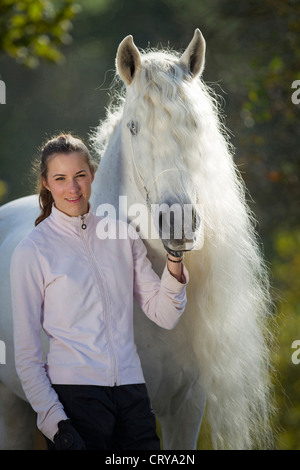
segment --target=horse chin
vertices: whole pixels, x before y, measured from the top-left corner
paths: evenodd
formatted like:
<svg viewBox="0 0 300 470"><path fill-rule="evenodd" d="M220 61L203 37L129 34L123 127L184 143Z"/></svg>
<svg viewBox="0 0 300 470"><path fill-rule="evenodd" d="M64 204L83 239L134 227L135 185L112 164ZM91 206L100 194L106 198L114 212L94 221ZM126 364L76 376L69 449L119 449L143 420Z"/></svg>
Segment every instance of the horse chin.
<svg viewBox="0 0 300 470"><path fill-rule="evenodd" d="M196 244L194 239L190 240L179 240L163 239L162 241L165 248L174 251L191 251L194 249L195 245Z"/></svg>

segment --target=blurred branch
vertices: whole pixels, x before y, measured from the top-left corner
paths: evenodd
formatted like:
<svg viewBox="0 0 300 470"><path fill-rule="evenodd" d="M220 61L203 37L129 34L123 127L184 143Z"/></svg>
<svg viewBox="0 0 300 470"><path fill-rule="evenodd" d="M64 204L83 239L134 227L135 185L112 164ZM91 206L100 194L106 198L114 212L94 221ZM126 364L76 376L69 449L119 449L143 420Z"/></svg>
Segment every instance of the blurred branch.
<svg viewBox="0 0 300 470"><path fill-rule="evenodd" d="M38 66L41 60L56 63L60 63L64 57L61 51L61 47L70 44L72 40L70 33L72 26L71 20L82 8L72 0L57 1L43 0L22 0L17 2L10 0L0 0L0 54L7 54L21 64L29 68L34 68Z"/></svg>

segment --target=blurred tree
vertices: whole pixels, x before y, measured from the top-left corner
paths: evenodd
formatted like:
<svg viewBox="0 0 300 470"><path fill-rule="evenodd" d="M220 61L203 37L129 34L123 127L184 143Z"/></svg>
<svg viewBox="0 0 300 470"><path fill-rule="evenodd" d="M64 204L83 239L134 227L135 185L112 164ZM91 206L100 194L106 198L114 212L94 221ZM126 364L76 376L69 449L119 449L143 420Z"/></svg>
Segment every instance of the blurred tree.
<svg viewBox="0 0 300 470"><path fill-rule="evenodd" d="M234 142L237 148L236 160L252 196L255 202L249 201L259 220L259 228L270 264L271 280L274 290L274 300L278 314L278 346L273 358L278 373L276 385L276 395L278 407L278 421L280 426L277 445L279 449L300 449L299 425L300 421L300 398L299 365L292 364L292 341L300 339L299 283L300 271L299 246L300 239L299 222L299 145L298 141L299 129L300 105L292 102L292 83L300 77L299 23L300 5L299 0L274 0L241 2L233 0L228 2L220 2L220 12L224 20L235 25L235 43L230 42L230 52L234 58L239 54L242 64L238 61L232 63L230 57L226 56L227 70L224 87L237 95L233 108L232 103L226 109L230 116L230 126L235 132Z"/></svg>
<svg viewBox="0 0 300 470"><path fill-rule="evenodd" d="M6 53L20 63L30 68L37 67L41 59L56 63L61 62L63 58L63 54L59 50L61 46L69 44L72 39L69 33L72 27L71 20L80 9L79 5L72 0L57 1L43 0L19 0L18 2L11 0L0 0L0 53Z"/></svg>
<svg viewBox="0 0 300 470"><path fill-rule="evenodd" d="M238 163L244 173L246 181L254 200L260 202L254 207L261 222L261 232L265 237L272 233L279 225L286 228L294 226L299 220L299 172L300 156L298 140L299 131L300 105L292 102L292 83L300 77L300 51L299 46L300 24L300 2L296 0L275 0L240 2L234 1L220 3L223 19L238 21L235 50L245 55L248 66L232 68L229 73L230 84L237 80L239 111L233 113L234 120L233 127L238 145ZM267 249L272 250L272 243L270 242Z"/></svg>
<svg viewBox="0 0 300 470"><path fill-rule="evenodd" d="M272 271L278 298L277 302L278 306L278 348L274 355L274 361L279 371L277 381L276 395L278 406L278 420L280 424L278 439L278 448L284 450L300 450L300 404L299 400L300 394L300 364L295 364L292 359L292 355L294 351L292 347L293 342L300 340L300 302L299 298L300 286L300 230L297 228L287 231L280 228L273 235L272 240L275 254Z"/></svg>
<svg viewBox="0 0 300 470"><path fill-rule="evenodd" d="M1 180L0 181L0 204L2 199L3 199L7 192L7 186L5 182Z"/></svg>
<svg viewBox="0 0 300 470"><path fill-rule="evenodd" d="M60 0L56 1L44 0L21 0L17 2L12 0L0 0L0 78L5 80L8 99L6 105L0 109L1 149L0 162L2 166L0 185L0 202L3 203L12 198L24 195L24 187L28 186L28 181L17 181L21 173L28 178L28 159L24 158L26 154L26 147L30 148L30 161L32 157L32 133L39 132L39 144L41 137L39 126L34 124L38 115L30 104L36 104L36 110L41 108L37 82L41 83L41 76L39 70L46 64L62 64L65 58L62 52L63 46L70 45L72 41L70 33L73 27L72 21L81 10L80 5L74 0ZM18 135L18 143L12 137L17 129ZM30 194L36 188L32 184L27 190ZM20 173L15 171L17 161L20 165ZM47 84L47 92L42 94L47 97L49 90L49 84ZM29 141L24 142L26 133ZM22 149L19 148L19 143L23 142ZM24 122L28 121L28 130ZM4 135L11 137L4 140ZM32 116L29 123L28 115ZM28 94L24 93L27 87Z"/></svg>

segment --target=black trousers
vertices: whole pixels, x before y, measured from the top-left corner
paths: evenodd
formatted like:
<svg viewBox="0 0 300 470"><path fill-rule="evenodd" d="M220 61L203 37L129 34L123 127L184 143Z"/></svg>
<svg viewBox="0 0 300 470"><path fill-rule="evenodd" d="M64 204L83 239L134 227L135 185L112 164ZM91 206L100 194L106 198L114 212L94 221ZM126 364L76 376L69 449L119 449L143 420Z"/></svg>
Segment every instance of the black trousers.
<svg viewBox="0 0 300 470"><path fill-rule="evenodd" d="M134 384L110 387L106 386L82 385L52 385L57 393L67 415L85 443L87 450L160 450L160 442L156 432L156 425L155 416L151 406L147 390L145 384ZM48 450L55 450L54 444L46 438Z"/></svg>

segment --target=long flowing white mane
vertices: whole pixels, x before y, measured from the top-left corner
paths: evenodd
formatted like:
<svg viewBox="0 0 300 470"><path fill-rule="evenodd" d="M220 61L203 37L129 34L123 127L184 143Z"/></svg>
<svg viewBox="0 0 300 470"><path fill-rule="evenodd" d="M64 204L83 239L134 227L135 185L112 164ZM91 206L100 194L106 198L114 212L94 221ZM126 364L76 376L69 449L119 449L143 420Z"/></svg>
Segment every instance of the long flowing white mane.
<svg viewBox="0 0 300 470"><path fill-rule="evenodd" d="M180 146L184 158L188 163L197 191L198 200L204 207L204 247L199 251L187 253L185 259L192 280L188 290L188 303L193 312L191 330L193 346L199 361L202 384L207 397L207 418L210 425L214 448L267 448L271 445L270 418L272 414L270 379L269 345L271 338L267 325L270 317L271 301L269 291L268 275L261 252L255 229L255 220L246 202L246 191L243 181L233 160L233 150L223 123L219 104L214 92L199 78L192 79L179 64L179 55L173 51L152 51L141 54L141 67L130 88L131 98L135 96L137 112L152 131L155 127L160 136L151 134L152 143L159 138L159 142L164 142L165 158L172 152L173 145ZM122 119L125 94L117 95L118 104L109 108L105 119L92 136L93 146L101 157L118 122Z"/></svg>

